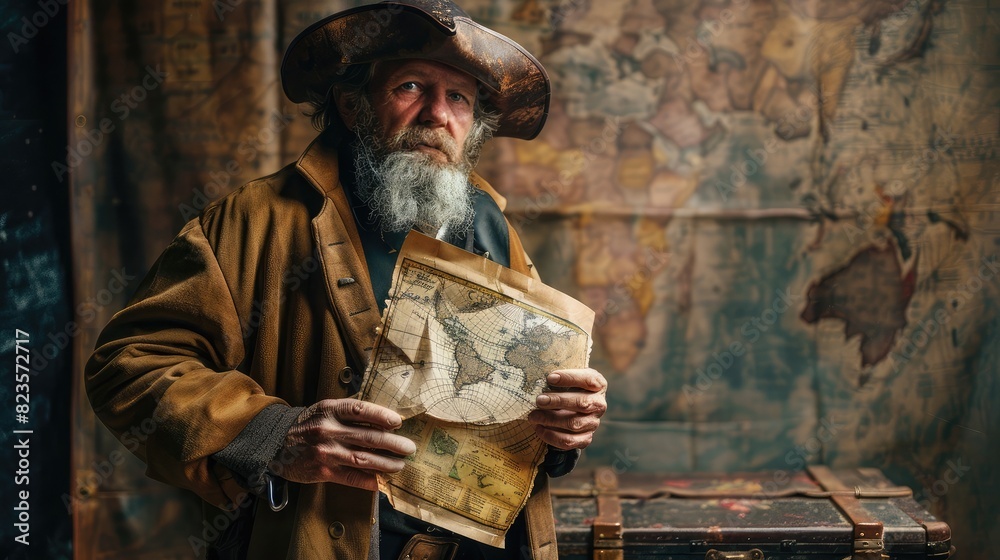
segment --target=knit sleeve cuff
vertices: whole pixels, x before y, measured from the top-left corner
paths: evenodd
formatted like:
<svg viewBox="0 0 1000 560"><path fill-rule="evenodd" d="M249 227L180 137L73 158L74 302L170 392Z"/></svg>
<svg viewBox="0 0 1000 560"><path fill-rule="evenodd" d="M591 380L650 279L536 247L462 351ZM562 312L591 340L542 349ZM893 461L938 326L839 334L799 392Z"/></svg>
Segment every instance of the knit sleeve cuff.
<svg viewBox="0 0 1000 560"><path fill-rule="evenodd" d="M257 414L235 438L223 449L216 453L212 457L233 472L239 482L245 487L259 494L264 488L264 475L270 462L281 448L287 433L305 407L292 407L282 404L275 404L267 407Z"/></svg>

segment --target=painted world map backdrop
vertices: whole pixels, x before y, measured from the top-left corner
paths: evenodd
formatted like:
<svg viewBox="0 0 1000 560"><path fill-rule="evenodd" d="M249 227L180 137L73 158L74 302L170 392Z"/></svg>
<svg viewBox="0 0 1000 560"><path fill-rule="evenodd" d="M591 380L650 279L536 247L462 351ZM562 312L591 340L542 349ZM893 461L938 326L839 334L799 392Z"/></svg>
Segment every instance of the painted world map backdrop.
<svg viewBox="0 0 1000 560"><path fill-rule="evenodd" d="M611 379L609 415L595 444L586 453L587 464L643 471L773 469L774 491L806 463L879 466L953 526L962 558L988 558L988 545L1000 539L996 438L1000 334L1000 166L997 159L1000 124L1000 12L983 3L926 1L635 1L548 5L527 1L495 21L539 56L554 80L557 95L546 130L535 143L503 143L483 170L512 201L542 276L599 311L595 362ZM469 6L476 16L495 17L496 3Z"/></svg>
<svg viewBox="0 0 1000 560"><path fill-rule="evenodd" d="M554 83L549 123L535 142L496 140L478 168L509 200L508 210L544 280L586 303L599 313L592 364L610 378L610 410L582 465L637 471L773 470L775 491L806 464L879 467L953 527L960 558L986 559L1000 536L1000 475L996 475L1000 390L1000 7L985 0L466 0L460 3L473 17L522 43L543 62ZM315 134L302 110L283 99L277 74L281 54L295 33L328 14L363 2L162 0L135 5L93 0L71 5L71 143L106 119L113 129L72 165L76 296L98 293L116 271L145 271L181 226L211 200L294 160ZM193 557L186 519L198 519L197 504L142 476L142 466L131 457L109 475L95 476L93 466L121 446L92 418L78 375L103 323L125 302L122 294L74 339L77 367L74 518L76 558Z"/></svg>

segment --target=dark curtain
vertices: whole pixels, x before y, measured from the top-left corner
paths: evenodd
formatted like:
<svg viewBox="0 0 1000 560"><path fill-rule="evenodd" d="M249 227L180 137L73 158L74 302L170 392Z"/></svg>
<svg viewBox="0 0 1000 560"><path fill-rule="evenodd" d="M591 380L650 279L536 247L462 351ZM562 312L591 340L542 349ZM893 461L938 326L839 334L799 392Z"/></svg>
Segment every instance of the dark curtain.
<svg viewBox="0 0 1000 560"><path fill-rule="evenodd" d="M0 5L0 27L4 40L0 48L0 171L3 177L3 199L0 203L0 337L0 398L5 412L1 425L4 509L0 519L0 548L8 559L40 558L69 559L72 553L72 511L68 498L70 490L70 436L74 319L70 271L69 180L53 173L51 164L62 160L66 143L66 10L55 1L43 7L36 2L17 0Z"/></svg>

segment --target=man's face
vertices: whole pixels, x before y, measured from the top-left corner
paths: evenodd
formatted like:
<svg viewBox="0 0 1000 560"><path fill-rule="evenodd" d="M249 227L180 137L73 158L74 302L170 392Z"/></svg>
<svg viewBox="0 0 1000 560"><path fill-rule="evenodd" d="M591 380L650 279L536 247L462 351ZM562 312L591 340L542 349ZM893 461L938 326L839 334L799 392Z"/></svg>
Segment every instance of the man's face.
<svg viewBox="0 0 1000 560"><path fill-rule="evenodd" d="M437 163L457 163L462 160L465 143L474 122L474 109L477 92L477 81L469 75L439 62L412 59L382 62L376 65L369 89L371 104L385 142L389 143L388 148L421 152Z"/></svg>
<svg viewBox="0 0 1000 560"><path fill-rule="evenodd" d="M365 94L358 96L342 95L336 98L341 115L357 135L355 146L355 178L360 196L365 200L384 231L407 231L414 227L431 234L447 229L466 231L474 215L472 193L468 178L483 145L496 128L492 117L473 118L478 83L470 76L441 63L418 60L378 62Z"/></svg>

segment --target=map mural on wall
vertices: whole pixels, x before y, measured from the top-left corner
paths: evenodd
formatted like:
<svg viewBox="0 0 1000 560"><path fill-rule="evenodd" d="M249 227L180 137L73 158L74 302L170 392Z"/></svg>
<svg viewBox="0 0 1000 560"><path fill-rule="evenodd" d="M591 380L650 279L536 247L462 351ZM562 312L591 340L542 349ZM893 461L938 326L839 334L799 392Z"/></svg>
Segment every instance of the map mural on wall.
<svg viewBox="0 0 1000 560"><path fill-rule="evenodd" d="M917 489L916 498L956 526L957 538L972 539L970 526L999 537L994 508L976 496L976 485L997 488L986 449L994 411L1000 266L1000 166L997 162L1000 98L995 66L1000 59L1000 11L983 2L740 0L593 2L467 2L470 13L497 25L537 54L553 78L555 95L549 123L536 142L501 142L480 168L506 196L545 279L576 295L597 311L595 358L611 380L609 421L586 456L589 463L644 470L775 469L776 480L810 462L877 466Z"/></svg>
<svg viewBox="0 0 1000 560"><path fill-rule="evenodd" d="M773 470L775 489L808 463L879 467L952 525L963 558L976 558L1000 538L996 437L1000 397L1000 6L987 0L458 0L474 18L519 41L542 61L554 83L549 121L534 142L497 139L486 149L478 171L508 199L508 212L544 280L596 310L593 364L610 378L609 411L582 465L641 471ZM162 0L133 8L92 0L97 31L79 57L129 61L118 66L91 61L87 111L92 125L107 115L118 128L78 167L74 198L83 209L73 232L85 240L76 256L84 295L100 288L105 270L146 268L179 229L209 201L293 161L316 134L302 110L284 100L276 74L284 46L302 29L328 14L368 2L305 0L283 2ZM91 493L99 531L77 529L95 549L112 532L133 551L172 541L169 526L153 538L114 519L155 515L165 490L157 485L144 495L116 492L141 485L142 471L135 461ZM86 438L75 461L81 475L118 445L79 407ZM122 119L112 102L144 78L148 67L163 68L168 77ZM179 520L191 511L173 503L168 520ZM78 343L92 345L98 320Z"/></svg>
<svg viewBox="0 0 1000 560"><path fill-rule="evenodd" d="M804 251L823 252L838 241L823 238L831 229L847 237L852 246L893 252L899 266L915 267L912 236L937 223L965 242L970 235L954 190L939 188L947 167L995 154L996 114L984 122L989 84L984 75L970 75L963 94L928 83L927 56L936 23L940 37L967 33L942 14L943 3L904 1L823 3L802 1L658 2L653 0L615 3L562 2L552 11L530 0L515 9L505 30L535 48L554 79L556 99L549 125L538 142L513 144L498 159L499 183L526 215L536 208L582 214L607 212L609 206L641 218L630 224L596 222L583 226L574 280L600 310L620 277L633 278L649 257L666 251L661 210L686 208L735 209L796 209L818 229ZM610 317L604 328L609 359L618 371L629 369L648 334L642 326L653 298L648 277L625 282L626 312ZM871 322L861 336L881 340L882 352L865 349L864 366L885 359L905 320L900 318L909 299L894 297L895 309L881 310L895 317L896 330L886 330ZM518 21L552 25L550 32L525 39L517 35ZM988 197L994 184L988 180L972 186L971 197ZM468 7L475 17L496 19L494 2L484 8ZM967 39L958 45L974 55L978 45ZM941 111L942 95L947 95L951 111ZM941 80L952 77L940 67Z"/></svg>

